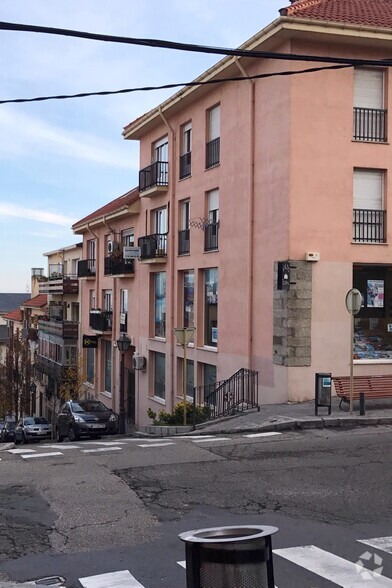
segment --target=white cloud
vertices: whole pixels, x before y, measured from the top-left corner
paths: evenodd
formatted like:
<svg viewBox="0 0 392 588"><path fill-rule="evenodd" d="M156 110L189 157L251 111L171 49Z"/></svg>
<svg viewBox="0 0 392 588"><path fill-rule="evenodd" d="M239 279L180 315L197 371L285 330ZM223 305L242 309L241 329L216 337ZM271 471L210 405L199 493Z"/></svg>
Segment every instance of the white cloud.
<svg viewBox="0 0 392 588"><path fill-rule="evenodd" d="M32 220L39 222L63 226L70 227L75 221L75 220L60 214L29 208L12 203L0 202L0 214L3 218L8 217L17 218L21 220Z"/></svg>

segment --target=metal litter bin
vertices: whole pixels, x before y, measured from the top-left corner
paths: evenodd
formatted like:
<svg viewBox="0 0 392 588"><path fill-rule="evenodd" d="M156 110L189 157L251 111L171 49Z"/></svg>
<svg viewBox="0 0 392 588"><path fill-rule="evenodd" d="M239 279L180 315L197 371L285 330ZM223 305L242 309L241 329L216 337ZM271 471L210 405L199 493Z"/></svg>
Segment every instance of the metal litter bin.
<svg viewBox="0 0 392 588"><path fill-rule="evenodd" d="M271 536L278 531L277 527L252 525L250 526L235 526L204 529L186 532L179 535L186 545L186 566L187 588L275 588L274 580Z"/></svg>

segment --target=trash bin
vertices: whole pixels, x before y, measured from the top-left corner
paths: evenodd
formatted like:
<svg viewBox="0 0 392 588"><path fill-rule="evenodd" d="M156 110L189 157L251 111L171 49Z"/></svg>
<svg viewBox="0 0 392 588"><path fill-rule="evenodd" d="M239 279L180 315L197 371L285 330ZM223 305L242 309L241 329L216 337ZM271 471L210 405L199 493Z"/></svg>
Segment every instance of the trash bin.
<svg viewBox="0 0 392 588"><path fill-rule="evenodd" d="M315 415L318 416L318 411L320 407L324 407L328 408L328 414L331 415L331 401L332 381L332 377L331 373L315 373Z"/></svg>
<svg viewBox="0 0 392 588"><path fill-rule="evenodd" d="M252 525L250 526L235 526L204 529L186 532L178 536L186 543L186 566L187 588L275 588L274 580L271 536L278 531L277 527Z"/></svg>

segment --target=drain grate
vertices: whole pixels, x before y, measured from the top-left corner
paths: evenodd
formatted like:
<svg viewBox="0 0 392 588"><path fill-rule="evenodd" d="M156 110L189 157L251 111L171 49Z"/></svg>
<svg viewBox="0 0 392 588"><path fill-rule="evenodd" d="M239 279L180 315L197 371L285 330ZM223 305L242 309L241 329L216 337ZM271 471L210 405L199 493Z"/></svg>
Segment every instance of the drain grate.
<svg viewBox="0 0 392 588"><path fill-rule="evenodd" d="M59 576L50 576L33 581L33 585L40 586L53 586L57 587L62 588L65 581L65 579Z"/></svg>

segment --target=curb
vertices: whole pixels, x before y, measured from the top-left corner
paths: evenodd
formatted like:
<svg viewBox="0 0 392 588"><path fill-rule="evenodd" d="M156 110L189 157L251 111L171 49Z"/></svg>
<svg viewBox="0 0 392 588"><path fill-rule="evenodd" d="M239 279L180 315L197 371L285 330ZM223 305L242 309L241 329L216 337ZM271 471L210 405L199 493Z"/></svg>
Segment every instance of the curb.
<svg viewBox="0 0 392 588"><path fill-rule="evenodd" d="M6 451L15 448L15 444L12 442L10 443L4 443L0 444L0 454L2 451ZM0 583L0 588L2 588L1 584Z"/></svg>

